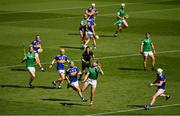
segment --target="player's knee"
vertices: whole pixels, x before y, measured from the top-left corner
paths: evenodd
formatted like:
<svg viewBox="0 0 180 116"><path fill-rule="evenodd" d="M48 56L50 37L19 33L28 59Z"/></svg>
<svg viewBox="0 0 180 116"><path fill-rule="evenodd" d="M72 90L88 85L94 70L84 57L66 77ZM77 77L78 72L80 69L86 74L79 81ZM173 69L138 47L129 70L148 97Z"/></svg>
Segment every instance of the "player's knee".
<svg viewBox="0 0 180 116"><path fill-rule="evenodd" d="M81 92L84 92L86 90L83 88L82 87Z"/></svg>
<svg viewBox="0 0 180 116"><path fill-rule="evenodd" d="M38 53L44 52L43 51L43 49L38 49Z"/></svg>
<svg viewBox="0 0 180 116"><path fill-rule="evenodd" d="M34 81L35 78L35 75L34 73L31 77Z"/></svg>
<svg viewBox="0 0 180 116"><path fill-rule="evenodd" d="M40 63L39 57L36 61L37 64L41 64Z"/></svg>
<svg viewBox="0 0 180 116"><path fill-rule="evenodd" d="M152 99L156 99L157 97L155 94L152 98Z"/></svg>

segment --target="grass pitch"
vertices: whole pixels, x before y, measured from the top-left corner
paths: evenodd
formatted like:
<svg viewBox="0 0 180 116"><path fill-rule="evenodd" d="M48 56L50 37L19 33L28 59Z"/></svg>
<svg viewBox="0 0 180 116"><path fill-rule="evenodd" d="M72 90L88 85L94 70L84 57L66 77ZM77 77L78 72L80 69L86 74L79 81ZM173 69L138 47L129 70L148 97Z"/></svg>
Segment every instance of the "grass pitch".
<svg viewBox="0 0 180 116"><path fill-rule="evenodd" d="M0 114L12 114L16 115L25 114L48 114L54 115L61 114L70 115L100 114L98 113L111 114L158 114L180 114L180 105L173 104L180 104L179 82L180 58L180 2L177 0L153 0L149 1L145 0L114 0L98 0L94 1L78 0L18 0L0 0L0 53L1 57L0 62ZM35 89L26 88L29 76L25 70L25 65L20 63L23 56L23 42L27 45L34 39L34 35L40 34L43 43L44 51L40 56L43 63L49 63L58 53L60 47L66 48L66 53L70 59L74 60L79 69L81 65L79 61L82 51L80 48L80 39L78 33L79 23L86 8L89 8L91 2L95 2L99 13L96 22L96 31L100 38L97 42L97 49L94 51L96 56L103 65L105 76L99 79L97 90L95 97L95 106L91 107L86 103L81 102L75 92L70 89L66 89L65 83L62 89L52 89L51 82L57 78L58 74L55 68L42 73L37 67L37 77L34 83ZM155 89L146 86L155 79L155 74L150 69L150 63L148 72L143 72L142 57L138 54L139 50L140 42L145 32L151 32L153 41L156 49L156 67L162 67L165 71L167 78L167 93L172 94L172 99L167 102L160 97L155 105L156 108L149 111L143 110L134 110L150 102L151 97ZM114 16L121 2L125 2L127 8L129 28L116 38L112 36L115 28L113 24L116 21ZM89 90L85 92L85 96L89 97ZM48 65L44 64L45 68Z"/></svg>

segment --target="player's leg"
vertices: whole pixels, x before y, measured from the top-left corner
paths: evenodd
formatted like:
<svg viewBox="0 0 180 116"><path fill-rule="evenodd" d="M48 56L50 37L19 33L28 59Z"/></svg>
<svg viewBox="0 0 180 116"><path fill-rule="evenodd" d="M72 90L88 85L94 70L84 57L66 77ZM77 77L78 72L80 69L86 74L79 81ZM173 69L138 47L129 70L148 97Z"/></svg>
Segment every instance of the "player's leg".
<svg viewBox="0 0 180 116"><path fill-rule="evenodd" d="M82 94L81 90L79 86L78 81L74 82L71 84L71 86L73 89L74 90L77 92L82 101L88 101L86 100L85 100Z"/></svg>
<svg viewBox="0 0 180 116"><path fill-rule="evenodd" d="M38 53L35 53L36 61L36 65L37 63L40 68L42 72L43 70L44 72L44 69L41 64L40 60L39 55Z"/></svg>
<svg viewBox="0 0 180 116"><path fill-rule="evenodd" d="M64 75L65 71L63 70L58 70L59 76L57 80L52 82L52 84L56 87L58 84L58 88L61 88L61 86L63 82L64 79L65 81L65 73Z"/></svg>
<svg viewBox="0 0 180 116"><path fill-rule="evenodd" d="M158 89L156 93L152 96L152 99L149 105L147 105L144 107L148 110L151 109L151 108L154 104L155 103L158 96L162 96L160 95L164 93L164 90L162 89Z"/></svg>
<svg viewBox="0 0 180 116"><path fill-rule="evenodd" d="M83 92L85 92L89 85L88 81L87 83L86 81L83 85L82 89L80 90Z"/></svg>
<svg viewBox="0 0 180 116"><path fill-rule="evenodd" d="M91 86L91 90L90 99L90 105L93 105L93 100L96 89L96 87Z"/></svg>
<svg viewBox="0 0 180 116"><path fill-rule="evenodd" d="M153 53L151 52L150 51L149 55L151 58L152 70L156 70L154 69L155 61L155 57Z"/></svg>
<svg viewBox="0 0 180 116"><path fill-rule="evenodd" d="M125 27L126 28L128 28L128 24L126 20L122 20L123 24Z"/></svg>
<svg viewBox="0 0 180 116"><path fill-rule="evenodd" d="M60 73L60 75L57 81L59 85L58 88L61 88L63 83L65 79L65 74L64 73Z"/></svg>
<svg viewBox="0 0 180 116"><path fill-rule="evenodd" d="M114 36L117 37L119 32L122 32L122 28L121 23L116 24L117 26L116 25L116 30Z"/></svg>
<svg viewBox="0 0 180 116"><path fill-rule="evenodd" d="M144 52L144 63L143 61L144 65L144 70L147 71L147 65L148 53L146 52Z"/></svg>
<svg viewBox="0 0 180 116"><path fill-rule="evenodd" d="M82 46L83 44L83 34L82 30L78 31L80 32L81 44Z"/></svg>
<svg viewBox="0 0 180 116"><path fill-rule="evenodd" d="M92 37L93 45L94 49L96 49L96 38L94 37Z"/></svg>
<svg viewBox="0 0 180 116"><path fill-rule="evenodd" d="M93 105L93 99L96 91L97 81L98 80L92 80L90 84L91 84L91 88L90 101L90 105Z"/></svg>
<svg viewBox="0 0 180 116"><path fill-rule="evenodd" d="M78 80L80 80L78 81L82 80L82 76L86 73L86 65L82 60L82 73L79 78Z"/></svg>
<svg viewBox="0 0 180 116"><path fill-rule="evenodd" d="M164 93L159 96L164 97L165 97L166 100L169 100L171 96Z"/></svg>
<svg viewBox="0 0 180 116"><path fill-rule="evenodd" d="M89 42L90 42L90 35L87 31L86 34L84 47L85 49L87 47Z"/></svg>
<svg viewBox="0 0 180 116"><path fill-rule="evenodd" d="M32 83L36 76L35 73L35 68L33 67L28 67L28 72L30 75L31 76L29 82L29 87L32 87Z"/></svg>

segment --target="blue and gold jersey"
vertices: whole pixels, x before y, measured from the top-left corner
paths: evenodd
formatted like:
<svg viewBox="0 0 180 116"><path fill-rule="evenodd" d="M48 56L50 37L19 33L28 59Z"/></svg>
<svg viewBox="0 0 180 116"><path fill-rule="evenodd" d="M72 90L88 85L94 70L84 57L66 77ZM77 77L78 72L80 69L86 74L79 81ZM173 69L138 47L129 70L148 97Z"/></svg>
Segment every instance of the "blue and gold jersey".
<svg viewBox="0 0 180 116"><path fill-rule="evenodd" d="M93 26L96 24L92 21L94 20L89 19L87 22L87 26L86 31L89 32L93 32L92 27Z"/></svg>
<svg viewBox="0 0 180 116"><path fill-rule="evenodd" d="M166 78L164 72L162 75L158 75L157 78L159 82L162 81L163 81L162 85L157 87L159 88L157 89L165 89Z"/></svg>
<svg viewBox="0 0 180 116"><path fill-rule="evenodd" d="M36 52L37 53L39 48L41 47L39 47L41 44L42 43L38 41L34 41L31 43L33 46L34 52Z"/></svg>
<svg viewBox="0 0 180 116"><path fill-rule="evenodd" d="M97 10L96 8L89 8L87 9L88 13L95 12L96 14ZM93 14L91 15L90 15L89 19L94 19L95 17L95 15Z"/></svg>
<svg viewBox="0 0 180 116"><path fill-rule="evenodd" d="M66 73L69 77L70 82L75 82L79 79L76 78L78 78L79 68L75 67L71 67L73 68L69 68L66 72Z"/></svg>
<svg viewBox="0 0 180 116"><path fill-rule="evenodd" d="M57 70L64 70L64 64L68 59L69 58L65 55L57 55L55 58L57 65Z"/></svg>

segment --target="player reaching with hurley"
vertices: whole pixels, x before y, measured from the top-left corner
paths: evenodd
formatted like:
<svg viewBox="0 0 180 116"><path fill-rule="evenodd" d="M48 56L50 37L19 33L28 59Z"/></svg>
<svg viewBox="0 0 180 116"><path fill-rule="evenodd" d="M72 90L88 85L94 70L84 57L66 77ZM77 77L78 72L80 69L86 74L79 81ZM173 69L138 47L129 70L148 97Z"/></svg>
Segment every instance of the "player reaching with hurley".
<svg viewBox="0 0 180 116"><path fill-rule="evenodd" d="M95 18L97 18L94 16L98 14L98 11L97 11L95 3L92 3L90 8L88 8L85 12L86 15L88 15L88 17L91 21L92 19L94 23L95 22Z"/></svg>
<svg viewBox="0 0 180 116"><path fill-rule="evenodd" d="M87 86L91 86L90 103L90 105L93 105L93 99L96 89L98 76L100 72L101 75L105 75L104 74L103 70L102 70L100 65L96 64L98 63L94 61L92 62L92 66L88 68L88 71L84 78L84 80L82 82L84 83L82 88L82 92L83 92L89 87Z"/></svg>
<svg viewBox="0 0 180 116"><path fill-rule="evenodd" d="M81 90L79 86L78 80L78 76L81 74L81 70L80 72L79 68L77 68L74 64L74 62L70 61L69 64L69 68L66 72L66 77L68 81L68 87L70 87L77 92L82 101L88 101L85 99L84 98L82 94Z"/></svg>
<svg viewBox="0 0 180 116"><path fill-rule="evenodd" d="M114 36L117 37L119 32L122 32L123 27L124 28L128 28L128 24L126 20L127 18L128 20L128 15L126 13L125 9L125 5L126 4L122 3L120 8L118 12L116 14L117 22L116 20L115 24L117 27L117 28L115 32Z"/></svg>
<svg viewBox="0 0 180 116"><path fill-rule="evenodd" d="M56 88L58 85L58 88L61 88L63 82L66 78L65 77L65 69L64 64L67 62L69 62L68 58L65 54L65 50L64 49L60 49L60 54L55 57L52 61L49 67L49 68L53 68L52 67L55 62L57 64L57 68L59 75L58 79L57 80L52 82L52 83Z"/></svg>
<svg viewBox="0 0 180 116"><path fill-rule="evenodd" d="M37 59L36 62L40 68L42 72L43 70L44 72L44 69L41 64L39 56L39 53L42 53L43 51L41 43L40 35L36 35L35 37L35 41L32 42L31 44L32 44L35 55L36 59Z"/></svg>
<svg viewBox="0 0 180 116"><path fill-rule="evenodd" d="M150 110L153 105L156 101L157 97L162 96L163 98L164 96L167 101L170 97L170 95L166 95L165 92L166 78L164 73L162 69L160 68L158 68L156 74L157 72L157 77L155 81L154 82L150 84L150 86L154 86L157 87L156 93L153 95L152 99L150 104L146 105L145 104L145 109L148 110Z"/></svg>
<svg viewBox="0 0 180 116"><path fill-rule="evenodd" d="M22 61L23 62L21 63L26 62L26 67L30 75L29 86L30 87L32 87L32 83L36 76L35 71L35 62L38 60L36 56L35 58L35 54L33 48L33 47L31 44L29 47L29 51L27 52L26 53L24 49L24 55L25 55Z"/></svg>
<svg viewBox="0 0 180 116"><path fill-rule="evenodd" d="M152 70L154 70L155 60L155 48L150 37L150 33L148 31L145 35L144 39L142 41L140 48L140 53L143 54L144 60L144 70L147 71L147 61L149 55L151 58Z"/></svg>

